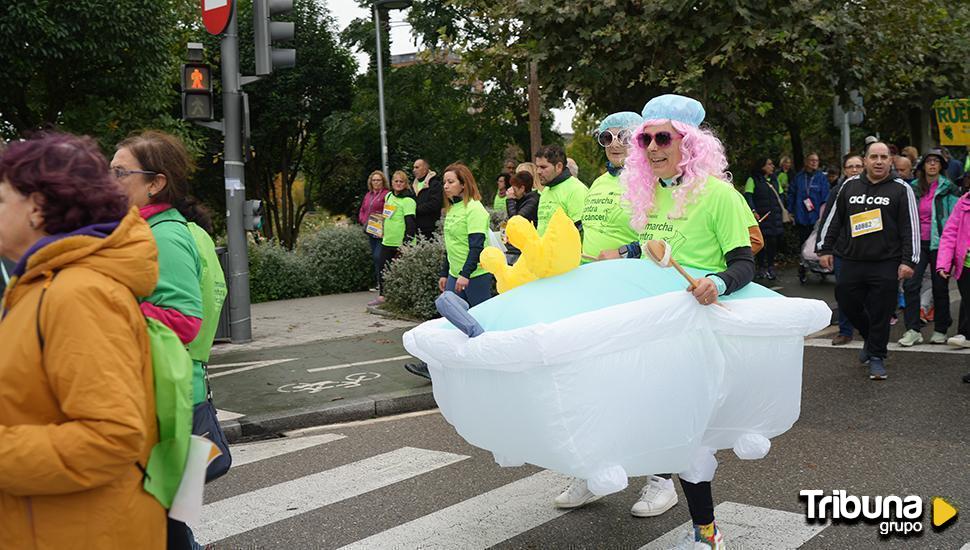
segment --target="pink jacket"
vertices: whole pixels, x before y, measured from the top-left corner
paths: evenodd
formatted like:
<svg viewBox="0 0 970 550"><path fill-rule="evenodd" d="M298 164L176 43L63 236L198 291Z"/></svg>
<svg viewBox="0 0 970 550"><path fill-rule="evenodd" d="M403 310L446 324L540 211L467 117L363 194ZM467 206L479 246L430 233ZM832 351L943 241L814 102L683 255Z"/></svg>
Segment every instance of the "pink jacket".
<svg viewBox="0 0 970 550"><path fill-rule="evenodd" d="M970 248L970 193L962 196L956 205L946 224L940 239L937 261L937 269L947 270L954 279L959 279L962 273L967 253Z"/></svg>
<svg viewBox="0 0 970 550"><path fill-rule="evenodd" d="M384 202L388 191L384 189L376 191L369 191L363 199L359 213L358 220L361 225L366 226L370 215L375 213L379 213L383 212Z"/></svg>

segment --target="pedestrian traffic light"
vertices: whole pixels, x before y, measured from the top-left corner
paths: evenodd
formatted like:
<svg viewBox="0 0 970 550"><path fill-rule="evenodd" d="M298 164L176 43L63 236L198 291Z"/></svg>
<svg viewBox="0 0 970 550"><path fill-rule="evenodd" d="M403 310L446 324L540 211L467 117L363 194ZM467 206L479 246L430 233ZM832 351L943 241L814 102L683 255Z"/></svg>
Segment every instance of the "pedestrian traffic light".
<svg viewBox="0 0 970 550"><path fill-rule="evenodd" d="M182 65L181 73L182 91L182 120L192 121L196 120L205 121L212 120L214 116L211 75L211 69L209 65L202 62L202 43L189 43L187 47L188 51L187 62Z"/></svg>
<svg viewBox="0 0 970 550"><path fill-rule="evenodd" d="M256 231L260 230L263 224L262 216L263 212L263 205L261 200L246 200L244 206L244 216L243 221L245 230L250 231Z"/></svg>
<svg viewBox="0 0 970 550"><path fill-rule="evenodd" d="M293 0L254 0L255 65L257 75L268 75L276 68L294 67L296 63L296 50L274 48L273 43L277 41L293 40L295 32L295 24L291 22L270 21L272 16L289 12L293 9Z"/></svg>

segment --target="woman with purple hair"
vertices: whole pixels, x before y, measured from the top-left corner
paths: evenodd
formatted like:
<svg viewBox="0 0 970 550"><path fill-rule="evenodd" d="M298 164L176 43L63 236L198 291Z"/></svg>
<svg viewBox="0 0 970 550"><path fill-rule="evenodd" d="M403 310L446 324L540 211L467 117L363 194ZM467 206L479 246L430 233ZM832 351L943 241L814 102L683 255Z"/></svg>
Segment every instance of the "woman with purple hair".
<svg viewBox="0 0 970 550"><path fill-rule="evenodd" d="M12 548L122 548L161 549L165 547L166 511L143 487L145 466L158 439L152 361L145 321L137 299L151 294L158 279L157 249L150 229L109 174L109 166L93 139L61 134L50 134L12 144L0 155L0 255L16 261L4 299L0 333L0 388L16 390L0 392L0 545Z"/></svg>
<svg viewBox="0 0 970 550"><path fill-rule="evenodd" d="M748 229L751 215L743 198L731 185L723 145L709 129L699 127L705 116L703 106L694 99L676 95L663 95L648 101L642 112L644 121L635 132L622 180L627 188L626 198L631 205L631 225L639 232L641 244L649 240L663 240L670 246L672 258L684 266L703 270L709 274L699 280L692 292L698 303L705 306L717 303L718 297L739 290L754 279L755 266ZM693 531L687 534L686 547L695 549L724 548L724 538L715 525L711 483L717 463L710 449L702 448L689 470L678 474L692 517ZM640 257L641 251L637 242L620 248L617 252L622 257Z"/></svg>

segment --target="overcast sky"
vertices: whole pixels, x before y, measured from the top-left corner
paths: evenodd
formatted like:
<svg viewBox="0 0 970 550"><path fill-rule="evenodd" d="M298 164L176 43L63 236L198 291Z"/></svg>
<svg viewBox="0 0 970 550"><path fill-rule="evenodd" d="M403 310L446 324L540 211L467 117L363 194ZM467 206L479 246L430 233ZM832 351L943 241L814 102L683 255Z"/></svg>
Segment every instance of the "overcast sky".
<svg viewBox="0 0 970 550"><path fill-rule="evenodd" d="M418 48L415 44L410 27L404 22L409 10L396 10L390 12L392 25L391 34L391 51L392 55L415 52ZM358 6L356 0L327 0L326 3L338 26L338 30L342 30L354 19L372 16L371 12ZM562 110L553 110L556 120L554 126L559 132L572 132L571 126L574 109L564 109ZM365 70L369 62L367 54L356 53L359 72Z"/></svg>

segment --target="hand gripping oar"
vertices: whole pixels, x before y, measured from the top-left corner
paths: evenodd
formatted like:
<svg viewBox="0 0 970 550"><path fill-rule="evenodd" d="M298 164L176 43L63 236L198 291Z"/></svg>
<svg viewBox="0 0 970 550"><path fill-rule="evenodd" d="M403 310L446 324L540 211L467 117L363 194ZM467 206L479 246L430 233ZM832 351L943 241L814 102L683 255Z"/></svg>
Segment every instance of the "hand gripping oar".
<svg viewBox="0 0 970 550"><path fill-rule="evenodd" d="M697 289L697 281L675 260L671 257L672 251L669 244L665 241L661 240L650 240L645 243L645 248L650 259L660 266L666 268L673 266L688 282L690 290ZM715 300L713 304L727 309L725 305Z"/></svg>

